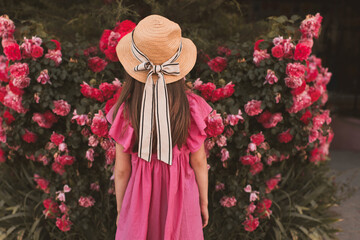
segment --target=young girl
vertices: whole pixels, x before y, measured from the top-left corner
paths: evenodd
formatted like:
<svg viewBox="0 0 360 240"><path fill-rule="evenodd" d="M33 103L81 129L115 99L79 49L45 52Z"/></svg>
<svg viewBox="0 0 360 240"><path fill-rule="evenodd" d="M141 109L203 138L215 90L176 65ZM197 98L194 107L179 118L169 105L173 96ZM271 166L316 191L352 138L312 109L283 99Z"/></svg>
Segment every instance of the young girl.
<svg viewBox="0 0 360 240"><path fill-rule="evenodd" d="M179 25L162 16L156 15L150 15L139 22L135 29L120 40L116 48L117 55L126 72L125 79L119 99L106 115L107 120L112 124L108 134L116 141L116 159L114 171L117 206L118 215L117 220L116 240L200 240L204 239L202 228L207 225L209 216L208 211L208 176L207 161L204 146L206 124L205 119L212 110L205 100L191 91L185 83L185 76L194 67L197 52L194 43L189 39L181 37L181 30Z"/></svg>

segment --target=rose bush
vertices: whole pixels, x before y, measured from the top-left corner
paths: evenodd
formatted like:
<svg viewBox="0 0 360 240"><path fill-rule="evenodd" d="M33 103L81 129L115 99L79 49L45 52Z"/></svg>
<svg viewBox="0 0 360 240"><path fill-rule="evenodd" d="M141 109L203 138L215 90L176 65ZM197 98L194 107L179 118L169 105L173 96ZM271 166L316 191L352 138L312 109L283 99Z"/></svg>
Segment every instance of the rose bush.
<svg viewBox="0 0 360 240"><path fill-rule="evenodd" d="M306 239L314 235L332 237L334 231L330 224L334 220L328 217L327 209L338 201L335 188L327 176L326 163L329 145L333 137L329 124L331 120L328 110L323 109L327 99L326 85L332 74L320 64L322 60L311 54L313 38L318 37L322 17L317 13L314 17L309 14L297 30L295 20L281 20L273 18L279 30L263 37L259 40L240 43L235 40L217 48L212 59L207 55L198 57L205 61L196 64L198 78L189 84L216 109L208 116L206 132L208 136L205 143L209 167L209 201L210 219L209 226L204 229L206 239ZM105 115L115 102L121 90L122 81L115 77L121 74L115 51L116 43L136 26L129 20L117 22L115 27L104 31L97 46L90 45L82 38L75 43L61 42L54 39L26 38L19 42L14 38L15 24L5 15L0 17L0 34L2 41L0 60L0 142L1 197L0 218L1 227L8 229L8 239L23 236L36 239L102 239L113 238L116 230L116 207L113 177L115 154L115 145L108 135L108 126ZM285 38L280 28L286 25L293 26L292 36Z"/></svg>

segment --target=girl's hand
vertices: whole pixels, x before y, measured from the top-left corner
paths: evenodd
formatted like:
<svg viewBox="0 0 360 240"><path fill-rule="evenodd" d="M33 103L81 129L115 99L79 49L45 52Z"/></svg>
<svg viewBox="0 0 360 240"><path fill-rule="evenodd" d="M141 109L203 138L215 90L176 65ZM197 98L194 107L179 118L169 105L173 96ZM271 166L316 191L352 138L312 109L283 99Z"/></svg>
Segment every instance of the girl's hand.
<svg viewBox="0 0 360 240"><path fill-rule="evenodd" d="M208 223L209 217L208 206L206 205L202 206L201 207L202 223L202 225L203 229Z"/></svg>

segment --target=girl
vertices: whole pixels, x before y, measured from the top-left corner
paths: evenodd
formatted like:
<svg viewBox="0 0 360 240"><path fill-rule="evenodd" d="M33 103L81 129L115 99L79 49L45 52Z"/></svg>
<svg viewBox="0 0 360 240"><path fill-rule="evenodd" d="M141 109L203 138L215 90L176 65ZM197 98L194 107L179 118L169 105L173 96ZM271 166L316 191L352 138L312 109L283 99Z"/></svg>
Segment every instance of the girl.
<svg viewBox="0 0 360 240"><path fill-rule="evenodd" d="M114 172L118 216L116 221L117 227L115 239L164 240L204 240L202 228L206 226L209 218L208 209L208 176L207 161L204 146L206 124L205 120L212 110L205 100L191 91L185 83L185 76L194 67L197 52L194 43L189 39L181 37L181 30L179 25L162 16L156 15L150 15L139 22L133 31L121 38L116 48L117 55L126 72L123 86L117 103L112 107L106 115L107 120L112 124L108 134L116 141L116 158Z"/></svg>

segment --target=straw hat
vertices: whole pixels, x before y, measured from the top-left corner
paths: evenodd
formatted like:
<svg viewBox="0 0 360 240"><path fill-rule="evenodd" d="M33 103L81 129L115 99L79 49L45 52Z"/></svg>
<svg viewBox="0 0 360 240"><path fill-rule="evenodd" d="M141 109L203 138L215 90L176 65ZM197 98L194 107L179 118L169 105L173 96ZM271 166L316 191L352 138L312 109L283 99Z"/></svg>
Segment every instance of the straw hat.
<svg viewBox="0 0 360 240"><path fill-rule="evenodd" d="M139 61L134 55L131 50L132 40L132 35L135 44L140 51L145 54L154 65L161 65L176 53L180 45L180 40L182 43L182 49L180 54L176 61L179 63L180 70L180 74L176 75L164 75L165 83L167 84L179 80L188 74L195 65L197 54L197 50L195 44L189 39L181 36L181 29L178 24L162 16L156 14L147 16L139 22L133 31L121 38L116 47L116 52L119 60L128 74L138 81L146 83L148 71L134 71L134 67L141 63ZM158 78L157 74L153 74L153 80L156 84Z"/></svg>

